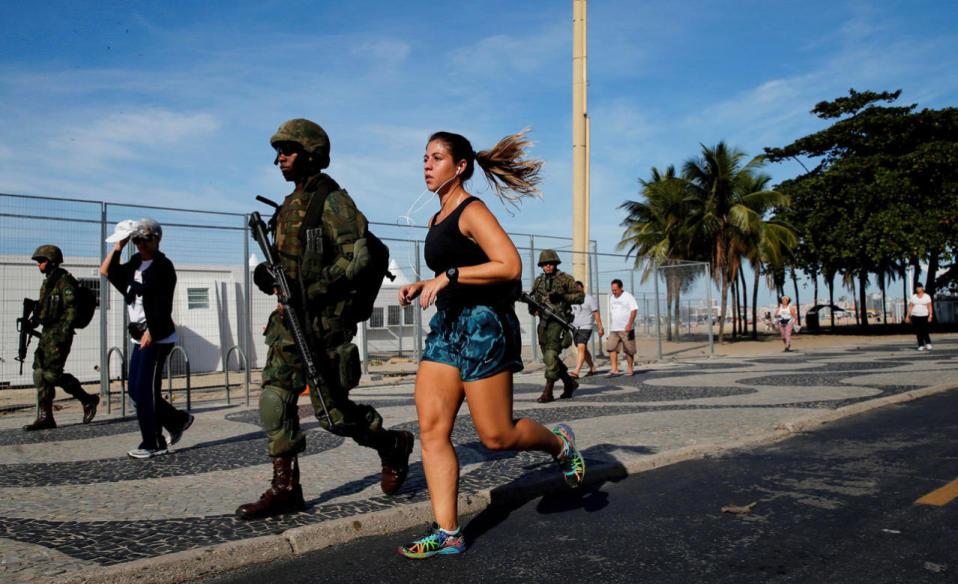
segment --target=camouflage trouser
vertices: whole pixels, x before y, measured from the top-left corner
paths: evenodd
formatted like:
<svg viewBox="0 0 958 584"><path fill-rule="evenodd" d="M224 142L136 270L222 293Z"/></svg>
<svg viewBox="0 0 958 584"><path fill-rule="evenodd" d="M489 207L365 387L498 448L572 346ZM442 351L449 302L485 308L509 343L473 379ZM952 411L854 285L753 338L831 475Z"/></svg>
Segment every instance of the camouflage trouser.
<svg viewBox="0 0 958 584"><path fill-rule="evenodd" d="M545 367L545 377L547 381L555 381L569 369L561 359L561 351L571 345L572 334L557 323L551 320L541 319L538 326L538 337Z"/></svg>
<svg viewBox="0 0 958 584"><path fill-rule="evenodd" d="M320 387L309 386L309 393L314 412L321 426L334 434L353 438L360 445L377 448L386 441L388 436L382 427L382 417L373 407L352 402L348 395L349 390L357 385L361 374L358 348L350 342L352 335L333 326L333 330L316 344L327 349L316 359L321 379ZM265 335L269 348L262 378L263 389L259 404L260 417L269 441L268 452L270 456L298 454L306 448L305 435L300 428L297 401L307 382L304 366L290 334L277 311L270 316ZM317 392L321 392L332 421L332 426L327 419Z"/></svg>
<svg viewBox="0 0 958 584"><path fill-rule="evenodd" d="M51 404L54 398L56 385L62 387L66 393L85 403L92 397L84 392L79 381L72 375L63 371L65 363L71 349L73 338L72 333L64 338L60 335L48 333L44 330L39 340L33 363L33 378L37 391L38 404Z"/></svg>

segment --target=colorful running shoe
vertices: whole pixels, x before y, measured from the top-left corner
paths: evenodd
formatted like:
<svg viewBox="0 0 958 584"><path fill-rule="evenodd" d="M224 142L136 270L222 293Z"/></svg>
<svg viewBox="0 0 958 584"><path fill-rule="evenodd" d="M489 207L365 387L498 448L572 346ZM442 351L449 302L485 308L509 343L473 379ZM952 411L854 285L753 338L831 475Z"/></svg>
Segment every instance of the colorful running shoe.
<svg viewBox="0 0 958 584"><path fill-rule="evenodd" d="M467 550L464 536L460 530L457 534L451 535L440 529L437 523L433 522L427 535L409 544L399 547L399 552L407 558L418 559L424 559L439 554L455 554Z"/></svg>
<svg viewBox="0 0 958 584"><path fill-rule="evenodd" d="M563 441L565 447L560 455L555 459L563 473L566 484L570 487L575 488L580 486L584 479L585 473L585 464L584 459L575 446L575 437L573 431L568 425L560 424L552 432L559 436Z"/></svg>

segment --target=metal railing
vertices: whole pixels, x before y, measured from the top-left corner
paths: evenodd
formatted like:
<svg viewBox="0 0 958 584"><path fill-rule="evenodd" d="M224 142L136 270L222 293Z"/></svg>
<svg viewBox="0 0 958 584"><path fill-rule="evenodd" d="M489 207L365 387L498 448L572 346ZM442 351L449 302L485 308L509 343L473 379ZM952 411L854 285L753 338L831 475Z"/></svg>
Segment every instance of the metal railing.
<svg viewBox="0 0 958 584"><path fill-rule="evenodd" d="M275 306L275 299L251 290L251 272L258 260L251 252L246 214L46 197L0 194L0 282L0 316L12 321L23 297L36 297L43 278L30 258L37 245L51 243L60 247L65 255L64 267L84 284L98 290L100 316L76 336L65 369L106 395L108 412L112 406L109 388L113 379L127 385L126 355L121 348L128 342L125 298L99 274L99 265L112 246L103 242L117 221L149 215L164 227L161 249L173 262L178 273L173 316L179 338L176 347L183 356L183 364L167 359L168 392L185 366L188 409L193 404L191 377L223 374L227 401L232 400L228 361L235 350L245 370L246 400L249 404L250 373L263 367L267 351L264 337L253 332L264 325ZM646 258L599 252L594 241L589 252L572 252L571 238L536 234L510 233L524 263L523 288L528 290L539 273L537 258L542 249L555 249L568 267L576 253L587 254L586 290L596 298L602 315L607 314L610 280L620 278L639 304L637 333L645 340L643 358L662 359L666 344L683 343L712 351L712 339L701 327L702 314L713 314L708 265L700 263L657 264ZM397 284L386 282L376 301L373 318L362 324L354 341L360 348L366 376L414 374L433 310L403 309L397 305L398 283L431 277L423 259L424 228L371 221L371 228L390 248ZM18 375L6 355L17 347L11 327L0 327L0 388L32 390L32 376ZM536 335L536 320L517 304L522 331L524 358L532 363L541 360ZM601 340L594 334L589 345L594 356L604 355ZM679 304L664 291L678 281L682 293ZM33 404L35 395L25 392L21 403ZM219 392L203 392L204 399L221 399ZM0 409L14 397L3 402L6 390L0 390ZM115 365L114 353L120 355L121 365Z"/></svg>

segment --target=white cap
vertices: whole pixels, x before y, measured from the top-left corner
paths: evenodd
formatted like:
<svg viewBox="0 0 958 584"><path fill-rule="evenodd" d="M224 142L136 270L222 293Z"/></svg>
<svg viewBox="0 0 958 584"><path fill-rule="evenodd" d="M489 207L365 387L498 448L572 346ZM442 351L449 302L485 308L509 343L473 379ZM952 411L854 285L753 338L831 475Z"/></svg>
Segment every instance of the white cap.
<svg viewBox="0 0 958 584"><path fill-rule="evenodd" d="M120 241L130 236L138 230L140 226L139 222L129 219L118 222L116 225L114 231L105 241L108 243L112 243Z"/></svg>

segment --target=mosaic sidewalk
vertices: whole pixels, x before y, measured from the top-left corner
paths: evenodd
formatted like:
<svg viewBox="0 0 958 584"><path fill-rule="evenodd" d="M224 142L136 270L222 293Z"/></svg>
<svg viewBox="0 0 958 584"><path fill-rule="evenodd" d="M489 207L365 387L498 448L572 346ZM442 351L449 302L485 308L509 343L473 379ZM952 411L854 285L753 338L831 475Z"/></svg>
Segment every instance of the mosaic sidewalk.
<svg viewBox="0 0 958 584"><path fill-rule="evenodd" d="M319 527L346 519L361 519L386 510L410 510L407 522L427 521L428 497L417 445L413 453L409 478L398 494L386 497L379 489L379 459L375 453L321 430L307 405L299 406L309 446L301 459L302 481L308 507L306 512L258 521L240 521L232 514L237 504L257 499L272 475L256 410L242 406L208 405L193 410L197 420L171 455L148 460L131 460L125 454L140 439L134 418L100 416L86 427L59 413L57 430L26 433L20 430L26 416L0 417L0 582L40 582L86 578L98 568L156 561L170 554L288 533L290 529ZM565 421L574 427L591 476L602 477L673 462L665 455L776 439L784 427L815 412L838 411L918 390L958 388L958 335L942 336L928 353L900 343L665 364L637 370L635 377L584 377L574 399L538 405L535 400L541 388L541 373L524 373L516 376L515 413L551 426ZM500 497L562 482L552 460L541 453L492 453L481 445L464 406L453 435L462 467L461 492L466 496L494 491ZM373 404L383 415L387 426L418 432L410 382L394 385L356 388L353 399ZM156 581L176 581L183 576L157 574ZM356 537L369 533L357 528Z"/></svg>

